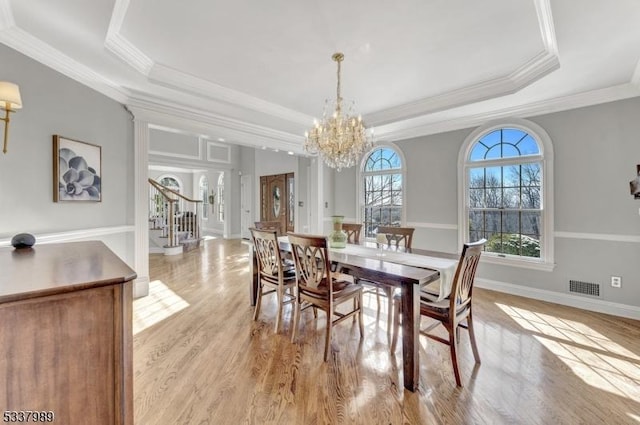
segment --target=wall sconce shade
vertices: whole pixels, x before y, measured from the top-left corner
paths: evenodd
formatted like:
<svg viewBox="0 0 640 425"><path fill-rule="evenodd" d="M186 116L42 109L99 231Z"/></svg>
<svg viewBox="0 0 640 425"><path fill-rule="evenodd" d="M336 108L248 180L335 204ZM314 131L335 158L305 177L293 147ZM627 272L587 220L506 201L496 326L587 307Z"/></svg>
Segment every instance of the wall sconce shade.
<svg viewBox="0 0 640 425"><path fill-rule="evenodd" d="M0 106L4 109L16 110L22 108L22 103L18 85L8 82L0 81L0 102L5 104Z"/></svg>
<svg viewBox="0 0 640 425"><path fill-rule="evenodd" d="M8 131L10 119L9 114L14 111L22 108L22 102L18 85L8 82L0 81L0 108L5 109L5 117L0 119L5 122L4 135L3 153L7 153Z"/></svg>

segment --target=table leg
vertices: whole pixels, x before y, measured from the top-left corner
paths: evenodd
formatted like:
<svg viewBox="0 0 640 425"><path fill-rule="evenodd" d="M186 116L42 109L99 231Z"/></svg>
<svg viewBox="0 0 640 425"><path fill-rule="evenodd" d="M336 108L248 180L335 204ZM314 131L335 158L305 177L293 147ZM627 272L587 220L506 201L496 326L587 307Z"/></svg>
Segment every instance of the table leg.
<svg viewBox="0 0 640 425"><path fill-rule="evenodd" d="M410 283L405 283L402 287L401 299L402 309L402 345L403 367L404 387L413 392L418 389L419 383L419 336L420 314L419 302L420 300L419 285Z"/></svg>
<svg viewBox="0 0 640 425"><path fill-rule="evenodd" d="M249 273L251 281L250 282L250 305L255 307L258 289L258 283L257 260L253 245L250 245L249 249L250 265L250 273Z"/></svg>

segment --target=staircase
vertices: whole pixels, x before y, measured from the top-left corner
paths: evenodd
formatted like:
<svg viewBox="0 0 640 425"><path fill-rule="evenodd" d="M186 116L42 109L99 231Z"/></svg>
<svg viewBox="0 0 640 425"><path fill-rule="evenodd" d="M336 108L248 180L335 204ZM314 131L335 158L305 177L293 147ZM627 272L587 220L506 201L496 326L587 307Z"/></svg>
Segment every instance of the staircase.
<svg viewBox="0 0 640 425"><path fill-rule="evenodd" d="M176 255L199 247L202 240L201 235L201 221L203 204L201 200L191 199L159 183L152 179L148 179L150 185L149 208L149 221L150 253L162 252L166 255Z"/></svg>

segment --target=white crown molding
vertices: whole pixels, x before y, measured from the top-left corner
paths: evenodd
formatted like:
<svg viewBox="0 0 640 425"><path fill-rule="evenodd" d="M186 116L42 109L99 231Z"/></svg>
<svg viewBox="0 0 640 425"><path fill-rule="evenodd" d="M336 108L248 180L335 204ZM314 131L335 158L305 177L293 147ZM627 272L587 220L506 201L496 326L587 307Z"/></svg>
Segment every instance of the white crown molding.
<svg viewBox="0 0 640 425"><path fill-rule="evenodd" d="M135 227L132 225L122 225L118 226L112 226L108 227L92 228L76 230L60 232L38 234L34 235L36 240L36 245L39 244L63 242L73 240L92 238L108 235L134 232ZM11 246L11 238L6 239L0 239L0 247L4 247Z"/></svg>
<svg viewBox="0 0 640 425"><path fill-rule="evenodd" d="M129 65L143 75L147 76L154 65L154 61L120 34L120 31L129 6L129 0L115 0L113 11L109 24L104 44L105 48L116 56L125 63Z"/></svg>
<svg viewBox="0 0 640 425"><path fill-rule="evenodd" d="M12 10L9 0L0 0L0 31L16 26Z"/></svg>
<svg viewBox="0 0 640 425"><path fill-rule="evenodd" d="M609 241L613 242L634 243L640 243L640 236L632 235L610 234L584 233L572 232L557 231L553 234L557 238L564 238L575 239L588 240Z"/></svg>
<svg viewBox="0 0 640 425"><path fill-rule="evenodd" d="M152 97L146 94L135 92L127 106L137 119L143 119L158 125L172 127L194 132L198 134L212 134L218 137L223 137L231 143L259 147L266 145L271 147L296 153L303 154L302 145L302 136L273 129L214 114L209 112L174 103L167 100Z"/></svg>
<svg viewBox="0 0 640 425"><path fill-rule="evenodd" d="M508 74L447 92L438 95L371 113L366 116L367 124L374 127L412 118L423 115L514 93L531 84L559 68L560 64L550 4L549 0L534 0L538 19L540 34L543 45L543 50Z"/></svg>
<svg viewBox="0 0 640 425"><path fill-rule="evenodd" d="M77 81L82 84L91 88L117 101L123 103L127 101L128 97L124 90L116 84L90 68L80 63L18 27L15 26L0 32L0 42L45 65Z"/></svg>
<svg viewBox="0 0 640 425"><path fill-rule="evenodd" d="M599 299L578 296L567 293L558 292L518 285L481 278L476 278L475 282L475 286L479 288L487 289L524 297L582 309L592 311L640 320L640 307L607 301Z"/></svg>
<svg viewBox="0 0 640 425"><path fill-rule="evenodd" d="M171 88L176 88L206 99L220 101L239 106L298 124L308 126L313 122L313 117L258 98L185 73L160 64L155 64L151 70L149 76L149 80L157 84Z"/></svg>
<svg viewBox="0 0 640 425"><path fill-rule="evenodd" d="M403 140L408 139L478 126L492 120L501 119L508 117L518 117L523 118L552 113L610 102L636 97L640 96L640 88L628 83L620 85L592 91L527 104L450 119L426 123L421 123L417 120L402 121L391 124L386 128L376 128L376 139L380 141L391 140Z"/></svg>

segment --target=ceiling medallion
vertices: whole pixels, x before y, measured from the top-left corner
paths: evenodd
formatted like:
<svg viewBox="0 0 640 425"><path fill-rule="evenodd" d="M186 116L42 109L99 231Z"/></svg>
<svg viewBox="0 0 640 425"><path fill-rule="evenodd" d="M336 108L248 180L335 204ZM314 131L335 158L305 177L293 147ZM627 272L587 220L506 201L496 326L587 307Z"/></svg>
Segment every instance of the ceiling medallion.
<svg viewBox="0 0 640 425"><path fill-rule="evenodd" d="M358 162L361 155L373 146L373 134L368 134L361 117L354 114L354 102L349 102L346 112L343 112L343 101L340 91L340 77L341 63L345 56L341 53L336 53L331 57L337 64L337 95L335 101L326 100L322 119L319 123L316 119L314 125L305 135L304 149L311 154L318 154L329 167L335 168L339 171L343 168L348 168L353 166Z"/></svg>

